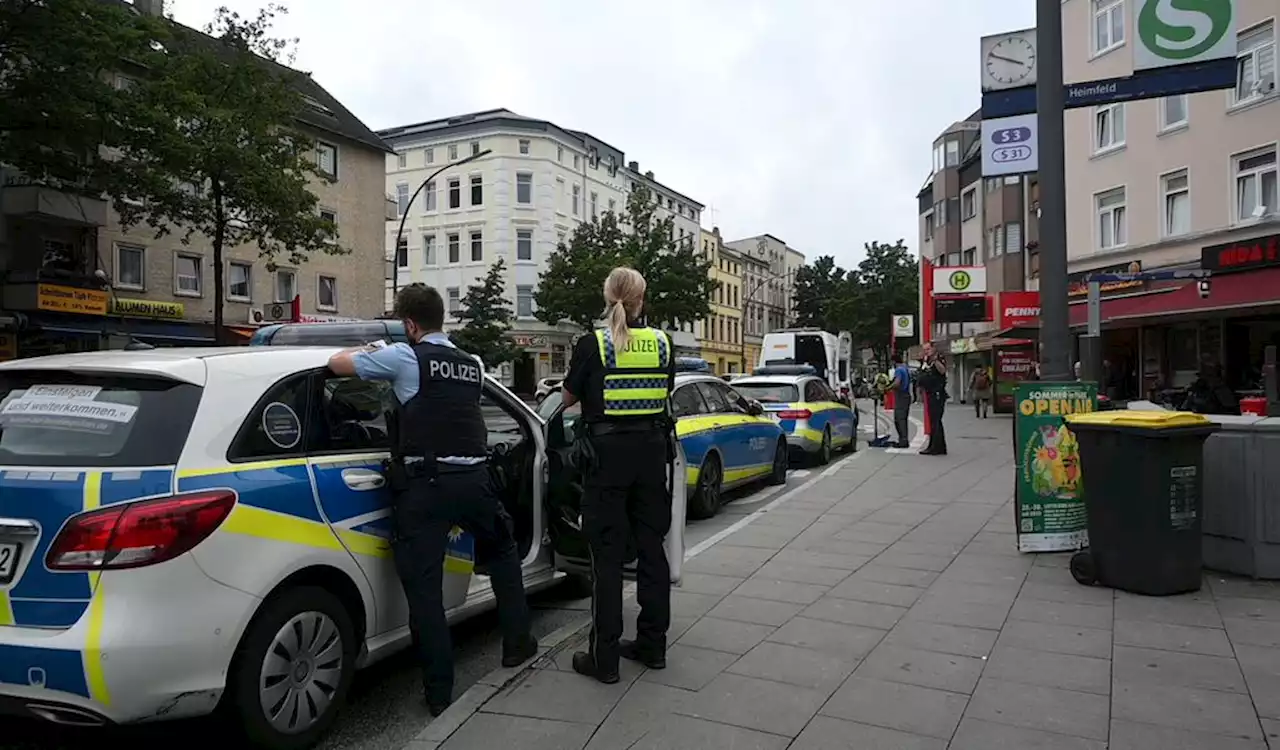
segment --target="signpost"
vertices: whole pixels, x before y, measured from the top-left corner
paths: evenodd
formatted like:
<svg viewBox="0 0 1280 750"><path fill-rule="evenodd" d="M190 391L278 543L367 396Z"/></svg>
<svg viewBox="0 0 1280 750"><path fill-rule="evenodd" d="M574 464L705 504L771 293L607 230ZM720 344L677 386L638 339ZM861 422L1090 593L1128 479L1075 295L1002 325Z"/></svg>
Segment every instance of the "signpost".
<svg viewBox="0 0 1280 750"><path fill-rule="evenodd" d="M982 173L983 177L991 177L1036 172L1039 168L1036 114L1032 113L994 119L984 119L981 124L981 145Z"/></svg>
<svg viewBox="0 0 1280 750"><path fill-rule="evenodd" d="M1018 385L1015 395L1015 495L1018 551L1023 552L1043 552L1077 550L1089 546L1084 499L1086 486L1081 475L1078 447L1075 437L1066 426L1064 417L1069 414L1095 411L1097 407L1097 383L1072 382L1064 383L1029 382Z"/></svg>

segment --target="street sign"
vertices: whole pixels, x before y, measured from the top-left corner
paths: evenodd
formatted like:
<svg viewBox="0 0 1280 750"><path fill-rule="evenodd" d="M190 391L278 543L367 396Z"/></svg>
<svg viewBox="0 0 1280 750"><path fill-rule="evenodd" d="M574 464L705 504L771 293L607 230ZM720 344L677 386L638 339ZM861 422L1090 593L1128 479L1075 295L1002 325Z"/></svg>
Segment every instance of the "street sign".
<svg viewBox="0 0 1280 750"><path fill-rule="evenodd" d="M984 322L990 320L988 313L988 298L983 295L973 297L934 297L934 320L938 323L971 323Z"/></svg>
<svg viewBox="0 0 1280 750"><path fill-rule="evenodd" d="M951 267L933 267L932 272L932 294L939 295L966 294L964 295L982 294L986 292L986 266L968 266L958 267Z"/></svg>
<svg viewBox="0 0 1280 750"><path fill-rule="evenodd" d="M1199 0L1193 3L1172 3L1168 0L1134 0L1134 27L1136 31L1133 48L1134 70L1139 71L1230 58L1234 63L1237 53L1237 37L1235 7L1236 0Z"/></svg>
<svg viewBox="0 0 1280 750"><path fill-rule="evenodd" d="M1037 117L1034 113L996 119L984 119L981 124L981 166L983 176L992 177L1036 172L1039 168L1038 159Z"/></svg>
<svg viewBox="0 0 1280 750"><path fill-rule="evenodd" d="M893 318L893 338L899 338L910 337L914 336L914 315L895 315Z"/></svg>

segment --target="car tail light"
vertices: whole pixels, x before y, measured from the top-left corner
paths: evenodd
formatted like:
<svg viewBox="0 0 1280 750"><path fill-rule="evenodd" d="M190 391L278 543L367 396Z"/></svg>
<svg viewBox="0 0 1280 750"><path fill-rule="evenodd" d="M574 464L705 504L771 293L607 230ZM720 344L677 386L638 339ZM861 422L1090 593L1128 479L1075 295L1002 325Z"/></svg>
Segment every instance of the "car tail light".
<svg viewBox="0 0 1280 750"><path fill-rule="evenodd" d="M798 410L784 410L777 413L778 418L784 420L807 420L812 416L812 412L807 409L800 409Z"/></svg>
<svg viewBox="0 0 1280 750"><path fill-rule="evenodd" d="M100 570L142 567L170 560L192 549L214 532L230 513L237 501L234 491L222 489L182 494L104 508L72 517L49 546L45 565L51 570Z"/></svg>

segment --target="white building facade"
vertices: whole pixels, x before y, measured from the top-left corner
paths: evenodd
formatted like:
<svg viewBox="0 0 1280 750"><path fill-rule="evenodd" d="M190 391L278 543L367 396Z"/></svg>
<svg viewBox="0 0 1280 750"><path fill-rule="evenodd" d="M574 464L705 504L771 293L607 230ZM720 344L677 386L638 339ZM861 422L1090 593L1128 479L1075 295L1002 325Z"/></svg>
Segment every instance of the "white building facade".
<svg viewBox="0 0 1280 750"><path fill-rule="evenodd" d="M534 297L540 275L558 244L567 242L578 225L608 211L623 212L634 183L646 184L665 213L675 215L675 234L696 237L703 206L654 181L652 173L640 174L637 163L624 164L624 152L590 135L504 110L493 110L388 129L379 134L396 152L387 158L386 189L396 202L399 219L387 222L387 257L393 259L394 280L387 283L388 310L394 288L419 281L437 288L445 298L447 312L456 311L469 286L478 283L498 259L505 261L505 289L518 318L510 334L525 355L504 368L503 377L519 391L532 391L537 379L565 373L576 328L566 322L552 327L536 319ZM676 345L696 346L692 334L677 337ZM398 248L396 239L401 220L404 228ZM461 325L448 315L446 326Z"/></svg>

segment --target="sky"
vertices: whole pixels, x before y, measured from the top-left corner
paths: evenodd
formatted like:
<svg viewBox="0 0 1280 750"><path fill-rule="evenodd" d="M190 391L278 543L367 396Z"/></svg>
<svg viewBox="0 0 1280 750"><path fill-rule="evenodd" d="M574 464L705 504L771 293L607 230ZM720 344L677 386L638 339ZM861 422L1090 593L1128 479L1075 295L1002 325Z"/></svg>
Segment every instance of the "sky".
<svg viewBox="0 0 1280 750"><path fill-rule="evenodd" d="M979 37L1034 26L1034 4L1025 0L648 0L642 3L606 0L284 0L288 13L276 21L277 36L298 39L294 66L311 74L374 130L500 107L590 133L616 147L664 184L706 205L703 227L718 226L727 240L770 233L808 256L832 255L844 267L857 265L865 242L905 240L914 251L918 236L917 193L931 172L931 142L947 127L979 107ZM169 0L166 7L179 22L202 29L220 5L250 16L266 4L263 0Z"/></svg>

